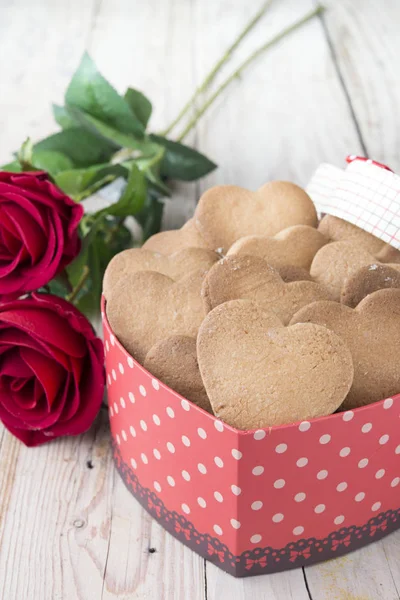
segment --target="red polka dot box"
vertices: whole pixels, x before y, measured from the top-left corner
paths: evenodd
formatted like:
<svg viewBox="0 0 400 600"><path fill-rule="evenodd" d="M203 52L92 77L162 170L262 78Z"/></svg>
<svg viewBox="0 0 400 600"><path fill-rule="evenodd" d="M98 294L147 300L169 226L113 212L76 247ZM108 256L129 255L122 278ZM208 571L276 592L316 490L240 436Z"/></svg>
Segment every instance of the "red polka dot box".
<svg viewBox="0 0 400 600"><path fill-rule="evenodd" d="M169 532L200 555L236 577L272 572L303 566L342 555L383 537L400 526L400 394L368 406L322 418L289 425L245 432L234 429L196 406L155 378L130 356L114 336L103 311L103 319L110 420L115 464L128 489L151 515ZM379 177L394 176L389 170L362 160L352 162L346 170L334 172L324 164L308 186L317 207L335 177L340 188L352 165L357 164L356 177L361 169L377 169ZM391 240L396 239L396 232L390 231Z"/></svg>

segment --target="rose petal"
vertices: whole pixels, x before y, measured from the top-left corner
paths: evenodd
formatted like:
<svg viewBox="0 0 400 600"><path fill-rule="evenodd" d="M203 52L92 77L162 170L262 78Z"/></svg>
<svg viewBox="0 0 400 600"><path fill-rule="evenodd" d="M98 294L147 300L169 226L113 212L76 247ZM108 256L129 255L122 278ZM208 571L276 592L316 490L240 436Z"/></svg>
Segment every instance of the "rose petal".
<svg viewBox="0 0 400 600"><path fill-rule="evenodd" d="M4 425L9 432L27 446L29 447L33 447L43 443L39 441L37 434L38 432L33 432L18 428L7 423L3 422ZM44 440L48 442L48 439Z"/></svg>
<svg viewBox="0 0 400 600"><path fill-rule="evenodd" d="M27 445L38 445L62 435L74 435L87 431L99 410L103 396L104 388L103 344L96 336L90 323L73 305L62 299L51 295L34 293L31 297L0 304L0 417L7 428ZM13 378L4 374L1 367L5 358L14 352L12 342L14 335L16 344L20 341L20 358L32 372L31 383L21 377ZM58 385L49 377L56 363ZM31 337L32 343L26 341Z"/></svg>
<svg viewBox="0 0 400 600"><path fill-rule="evenodd" d="M32 307L23 304L18 310L12 310L9 304L0 306L0 321L9 325L13 325L28 333L37 339L43 340L61 350L67 354L78 357L84 356L86 352L85 341L82 335L71 329L66 320L61 318L58 314L40 309L40 306ZM23 300L15 302L25 302Z"/></svg>
<svg viewBox="0 0 400 600"><path fill-rule="evenodd" d="M46 233L44 229L40 227L36 219L20 206L15 203L7 203L4 207L19 233L19 236L27 250L31 258L31 263L34 265L43 255L44 251L48 246L48 237L46 240ZM21 204L25 204L24 199L23 198Z"/></svg>
<svg viewBox="0 0 400 600"><path fill-rule="evenodd" d="M15 240L19 240L19 234L17 229L15 225L9 217L5 208L3 204L4 201L0 195L0 202L2 210L0 212L0 225L1 229L9 234Z"/></svg>
<svg viewBox="0 0 400 600"><path fill-rule="evenodd" d="M66 402L62 415L60 417L60 421L67 421L74 417L79 408L79 405L81 401L80 390L80 381L82 373L86 366L87 361L83 361L79 359L74 359L73 357L69 357L70 365L71 380L73 381L73 386L72 386L76 393L69 395L68 402Z"/></svg>
<svg viewBox="0 0 400 600"><path fill-rule="evenodd" d="M3 172L0 175L0 266L3 271L0 283L0 293L4 299L9 299L25 292L40 288L62 271L78 254L81 244L78 233L78 226L83 214L83 209L48 180L47 174L41 173L23 173L15 174ZM15 261L17 251L21 253Z"/></svg>
<svg viewBox="0 0 400 600"><path fill-rule="evenodd" d="M60 421L52 427L53 433L58 436L63 435L76 435L82 433L88 429L91 425L100 408L103 399L104 389L104 372L103 365L97 362L96 351L92 346L90 349L90 361L92 368L84 371L84 376L81 382L80 390L80 399L79 408L72 419L68 421Z"/></svg>
<svg viewBox="0 0 400 600"><path fill-rule="evenodd" d="M49 224L47 228L48 240L46 250L39 263L34 267L26 270L24 274L26 278L27 282L25 287L30 290L34 290L43 285L53 278L60 270L61 263L64 250L64 233L58 215L54 214L51 219L47 217Z"/></svg>
<svg viewBox="0 0 400 600"><path fill-rule="evenodd" d="M87 342L97 340L95 345L99 353L99 359L103 364L104 360L104 351L102 342L96 335L92 325L86 317L71 303L59 297L48 294L43 294L35 292L32 297L36 302L38 306L45 307L55 312L67 320L73 330L78 331L83 335ZM0 320L1 318L1 304L0 306Z"/></svg>
<svg viewBox="0 0 400 600"><path fill-rule="evenodd" d="M19 392L13 392L9 386L7 387L2 385L0 395L0 418L4 423L7 422L13 425L18 426L27 422L41 421L47 413L47 409L44 395L34 404L34 411L30 406L32 399L32 392L28 390L23 390Z"/></svg>
<svg viewBox="0 0 400 600"><path fill-rule="evenodd" d="M6 354L1 361L1 365L0 376L7 376L15 378L24 377L22 378L32 377L33 373L27 364L21 359L20 354L18 348L14 348Z"/></svg>
<svg viewBox="0 0 400 600"><path fill-rule="evenodd" d="M20 283L20 276L15 272L18 265L24 258L24 249L22 246L18 251L15 256L11 261L4 265L0 267L0 293L3 293L3 288L5 293L9 293L4 290L13 289L19 289Z"/></svg>
<svg viewBox="0 0 400 600"><path fill-rule="evenodd" d="M53 403L61 387L65 380L65 370L59 365L44 355L38 353L34 350L25 347L20 349L20 356L30 368L36 376L44 390L47 400L49 412L50 411Z"/></svg>
<svg viewBox="0 0 400 600"><path fill-rule="evenodd" d="M24 210L26 214L31 216L44 233L45 231L45 227L44 214L47 212L39 209L42 207L36 205L23 195L21 188L13 186L9 186L5 192L4 186L0 184L0 189L1 193L0 200L4 202L5 212L10 205L19 206Z"/></svg>
<svg viewBox="0 0 400 600"><path fill-rule="evenodd" d="M45 429L53 425L60 417L68 397L70 384L70 376L67 376L61 391L53 405L51 412L49 410L46 398L42 390L34 408L30 410L22 408L24 401L19 398L14 394L9 392L7 396L2 398L0 405L0 418L6 424L17 427L36 430Z"/></svg>
<svg viewBox="0 0 400 600"><path fill-rule="evenodd" d="M12 392L12 396L13 402L21 408L25 410L31 410L37 406L38 402L38 398L35 398L33 391L35 386L34 383L36 381L30 378L28 379L24 379L14 380L11 382L10 389ZM43 390L42 393L43 396Z"/></svg>

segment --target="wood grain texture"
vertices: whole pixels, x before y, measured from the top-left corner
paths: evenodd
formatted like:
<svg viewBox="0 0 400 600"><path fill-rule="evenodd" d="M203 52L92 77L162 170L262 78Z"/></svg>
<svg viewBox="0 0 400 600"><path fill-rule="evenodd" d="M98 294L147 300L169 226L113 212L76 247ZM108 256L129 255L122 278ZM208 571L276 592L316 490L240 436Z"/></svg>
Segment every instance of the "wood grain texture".
<svg viewBox="0 0 400 600"><path fill-rule="evenodd" d="M399 532L350 556L302 570L237 580L201 559L165 532L136 502L124 487L112 464L106 413L104 409L90 432L77 438L65 439L37 449L26 449L0 427L0 597L9 600L187 600L308 600L400 600ZM395 0L377 2L357 0L327 0L328 9L322 18L313 21L261 57L212 107L187 141L219 163L219 169L197 185L178 185L166 211L165 227L179 226L192 214L199 192L214 183L233 183L255 189L270 178L286 178L304 184L316 166L324 160L340 165L348 152L362 153L365 147L372 157L399 169L400 84L397 77L399 5ZM241 0L79 0L0 0L0 125L2 132L0 159L5 162L28 134L37 139L54 130L49 104L59 101L85 47L119 92L132 84L154 99L153 130L164 129L261 2L245 3ZM220 75L220 82L253 49L315 5L313 0L275 0L267 14Z"/></svg>
<svg viewBox="0 0 400 600"><path fill-rule="evenodd" d="M202 189L217 183L237 184L255 189L271 178L288 179L302 185L306 183L318 164L324 160L341 165L350 148L357 153L361 148L345 95L336 73L320 20L316 18L281 42L257 60L243 76L244 81L238 80L202 120L198 128L198 142L201 148L216 160L221 167L201 182ZM248 17L250 7L240 0L224 0L220 2L196 2L196 70L201 76L207 71ZM227 71L231 72L233 66L284 27L309 11L314 5L312 0L286 0L282 2L274 2L260 25L245 42ZM206 39L207 51L202 51ZM225 25L220 28L222 17Z"/></svg>
<svg viewBox="0 0 400 600"><path fill-rule="evenodd" d="M26 599L99 598L102 589L111 519L111 495L114 472L110 460L108 423L104 409L90 432L82 436L58 441L36 449L27 449L6 432L4 437L0 457L4 467L6 485L1 487L1 506L8 505L1 533L0 574L0 597L10 599L19 598ZM12 487L10 494L7 490L8 481Z"/></svg>
<svg viewBox="0 0 400 600"><path fill-rule="evenodd" d="M395 0L382 0L378 2L371 0L328 0L326 4L328 9L322 17L331 46L338 72L346 88L366 151L370 157L387 164L398 172L400 168L400 131L397 125L400 120L400 94L398 60L400 53L400 39L398 33L400 18L400 3Z"/></svg>
<svg viewBox="0 0 400 600"><path fill-rule="evenodd" d="M194 50L193 45L193 23L192 2L182 2L178 0L153 0L146 2L127 0L102 0L95 21L90 40L89 50L101 71L105 73L113 85L121 92L130 85L142 91L153 101L153 112L149 126L151 131L156 132L166 128L184 103L195 86L195 79L193 71ZM165 200L167 204L164 217L164 228L169 229L181 226L193 213L197 195L196 185L180 183L174 186L173 200ZM188 138L188 143L194 143L194 135Z"/></svg>
<svg viewBox="0 0 400 600"><path fill-rule="evenodd" d="M312 599L326 598L330 600L398 600L399 592L391 573L384 547L384 541L379 543L367 546L358 551L336 559L306 569L308 584Z"/></svg>
<svg viewBox="0 0 400 600"><path fill-rule="evenodd" d="M10 161L12 152L18 149L28 135L34 140L42 138L55 131L51 108L51 103L62 103L63 94L89 40L99 0L71 0L67 2L47 0L0 0L0 84L1 94L0 129L2 137L0 148L0 164Z"/></svg>
<svg viewBox="0 0 400 600"><path fill-rule="evenodd" d="M112 520L102 600L112 600L116 598L120 600L163 598L205 600L204 583L204 561L170 535L148 515L132 497L117 474L113 489Z"/></svg>
<svg viewBox="0 0 400 600"><path fill-rule="evenodd" d="M309 596L305 582L302 569L298 569L283 573L278 573L267 576L262 576L240 579L236 579L224 573L216 567L207 563L206 569L207 581L207 600L248 600L252 599L256 600L309 600Z"/></svg>

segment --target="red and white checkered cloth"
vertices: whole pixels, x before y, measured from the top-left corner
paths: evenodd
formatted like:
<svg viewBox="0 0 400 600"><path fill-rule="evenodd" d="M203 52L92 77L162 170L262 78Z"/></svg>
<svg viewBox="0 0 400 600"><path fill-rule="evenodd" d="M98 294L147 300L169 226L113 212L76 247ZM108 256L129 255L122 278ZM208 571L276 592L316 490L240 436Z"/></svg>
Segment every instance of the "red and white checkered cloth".
<svg viewBox="0 0 400 600"><path fill-rule="evenodd" d="M307 187L307 191L314 202L319 213L327 213L348 221L390 244L400 250L400 178L387 167L371 160L359 157L351 156L347 159L349 163L346 169L341 169L328 164L323 164L316 170Z"/></svg>

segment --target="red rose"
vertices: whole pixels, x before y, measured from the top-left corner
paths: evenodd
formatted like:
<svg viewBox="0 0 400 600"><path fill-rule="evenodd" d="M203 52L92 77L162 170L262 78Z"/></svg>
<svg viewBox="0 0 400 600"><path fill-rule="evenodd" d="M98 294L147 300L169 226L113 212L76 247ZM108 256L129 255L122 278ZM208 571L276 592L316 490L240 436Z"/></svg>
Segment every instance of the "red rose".
<svg viewBox="0 0 400 600"><path fill-rule="evenodd" d="M104 389L103 344L96 336L89 322L72 304L56 296L35 293L31 297L0 304L0 419L8 430L28 446L38 445L60 436L80 434L89 428L98 412L102 401Z"/></svg>
<svg viewBox="0 0 400 600"><path fill-rule="evenodd" d="M80 250L80 241L77 228L83 214L82 206L77 204L51 183L44 172L28 173L14 173L0 172L0 297L15 297L38 288L46 284L69 263L76 257Z"/></svg>

